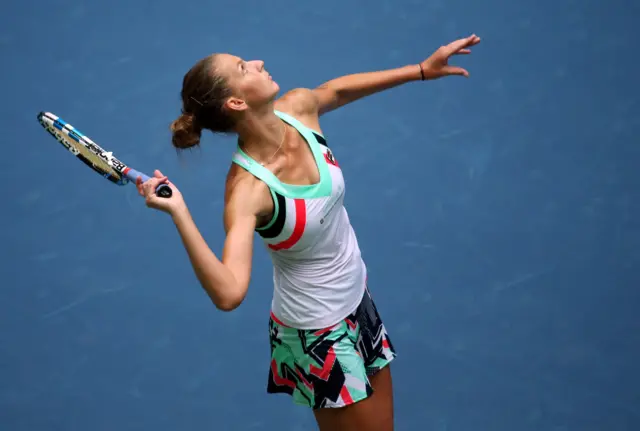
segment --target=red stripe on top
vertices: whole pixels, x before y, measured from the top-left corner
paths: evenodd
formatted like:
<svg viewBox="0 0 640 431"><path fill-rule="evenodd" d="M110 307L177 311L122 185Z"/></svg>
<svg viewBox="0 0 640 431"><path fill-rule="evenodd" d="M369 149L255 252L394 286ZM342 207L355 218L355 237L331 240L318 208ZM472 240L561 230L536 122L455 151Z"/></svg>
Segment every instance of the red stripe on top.
<svg viewBox="0 0 640 431"><path fill-rule="evenodd" d="M299 240L302 236L305 228L306 222L306 207L304 199L295 199L295 208L296 220L294 228L291 236L287 239L277 244L270 244L268 247L273 250L277 250L288 249L295 245Z"/></svg>

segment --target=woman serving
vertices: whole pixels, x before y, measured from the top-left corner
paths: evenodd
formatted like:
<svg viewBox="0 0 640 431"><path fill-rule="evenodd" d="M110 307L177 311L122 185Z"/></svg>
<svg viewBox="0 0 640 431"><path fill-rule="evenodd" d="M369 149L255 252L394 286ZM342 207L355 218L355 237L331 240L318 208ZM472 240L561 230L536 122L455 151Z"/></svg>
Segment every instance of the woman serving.
<svg viewBox="0 0 640 431"><path fill-rule="evenodd" d="M353 74L333 79L314 89L297 88L277 98L279 87L259 60L248 61L230 54L213 54L198 61L184 76L181 94L182 114L171 125L173 146L183 149L199 145L202 130L237 134L238 141L226 178L223 218L226 235L221 258L214 254L200 233L178 188L158 170L147 182L137 181L138 190L148 206L169 213L176 227L197 277L215 307L230 312L242 303L250 283L255 232L261 238L273 262L273 297L269 322L271 350L267 387L268 393L285 393L291 395L294 402L311 408L321 431L389 431L393 429L393 402L390 364L396 353L367 287L367 271L355 233L344 205L345 183L333 139L324 136L319 121L320 116L362 98L412 81L431 80L452 75L468 76L467 70L448 64L450 56L470 53L470 47L479 43L481 38L473 35L441 47L423 62L394 69ZM171 199L157 197L153 192L160 183L167 183L174 190Z"/></svg>

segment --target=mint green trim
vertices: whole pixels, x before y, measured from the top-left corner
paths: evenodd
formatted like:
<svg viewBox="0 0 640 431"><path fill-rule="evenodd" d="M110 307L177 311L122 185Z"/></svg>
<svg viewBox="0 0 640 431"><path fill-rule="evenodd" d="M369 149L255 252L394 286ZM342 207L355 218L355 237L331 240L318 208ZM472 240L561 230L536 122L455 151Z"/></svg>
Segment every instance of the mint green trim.
<svg viewBox="0 0 640 431"><path fill-rule="evenodd" d="M302 130L309 131L315 133L324 138L323 134L303 124L298 120L294 117L290 115L280 111L275 110L275 113L282 119L294 127L298 130ZM317 142L315 138L313 138L313 141Z"/></svg>
<svg viewBox="0 0 640 431"><path fill-rule="evenodd" d="M282 119L298 129L298 130L303 129L315 133L323 138L327 139L323 134L316 130L304 125L298 120L294 117L290 115L280 111L275 111L276 115L277 115ZM317 142L314 136L313 140Z"/></svg>
<svg viewBox="0 0 640 431"><path fill-rule="evenodd" d="M250 168L251 163L255 162L247 156L244 152L241 151L237 151L239 152L233 154L232 158L232 162L233 162L237 164L246 170L250 172L251 172L251 166ZM246 162L240 158L238 153L241 153L244 157L248 163L244 163ZM238 149L239 150L239 146Z"/></svg>
<svg viewBox="0 0 640 431"><path fill-rule="evenodd" d="M236 157L232 160L264 182L273 190L284 196L294 199L306 199L330 196L332 189L332 179L326 162L319 144L310 129L293 117L285 113L279 111L275 111L276 115L296 129L304 138L307 142L312 152L319 174L320 179L318 183L310 185L294 185L281 182L273 173L263 166L258 163L247 154L238 146L237 151L246 160L246 164Z"/></svg>
<svg viewBox="0 0 640 431"><path fill-rule="evenodd" d="M278 199L273 189L269 188L270 193L271 193L274 205L274 209L272 218L267 225L266 225L262 227L256 227L256 230L261 231L263 231L271 227L275 222L277 218L279 210L279 206Z"/></svg>

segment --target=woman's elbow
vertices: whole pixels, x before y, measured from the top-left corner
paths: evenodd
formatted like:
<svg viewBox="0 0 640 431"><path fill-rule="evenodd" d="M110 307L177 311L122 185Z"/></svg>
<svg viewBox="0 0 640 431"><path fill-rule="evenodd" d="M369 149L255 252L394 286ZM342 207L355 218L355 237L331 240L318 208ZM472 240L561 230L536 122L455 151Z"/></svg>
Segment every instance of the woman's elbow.
<svg viewBox="0 0 640 431"><path fill-rule="evenodd" d="M243 300L235 301L225 300L227 301L221 301L215 302L214 300L214 304L218 310L226 312L230 312L234 310L239 307Z"/></svg>
<svg viewBox="0 0 640 431"><path fill-rule="evenodd" d="M211 298L213 303L218 310L226 312L230 312L234 310L239 307L245 298L245 294L243 292L242 294L238 293L238 294L227 295L223 297L219 298Z"/></svg>

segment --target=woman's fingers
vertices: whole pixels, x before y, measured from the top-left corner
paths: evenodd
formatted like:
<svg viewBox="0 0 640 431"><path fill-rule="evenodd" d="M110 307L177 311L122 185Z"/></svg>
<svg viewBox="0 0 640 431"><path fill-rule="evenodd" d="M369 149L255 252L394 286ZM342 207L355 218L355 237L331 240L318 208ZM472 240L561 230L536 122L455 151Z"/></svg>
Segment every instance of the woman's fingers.
<svg viewBox="0 0 640 431"><path fill-rule="evenodd" d="M451 43L448 47L449 55L452 55L461 51L465 50L466 47L475 45L480 42L480 38L474 34L466 38L459 39ZM467 48L466 52L467 51L471 52Z"/></svg>

